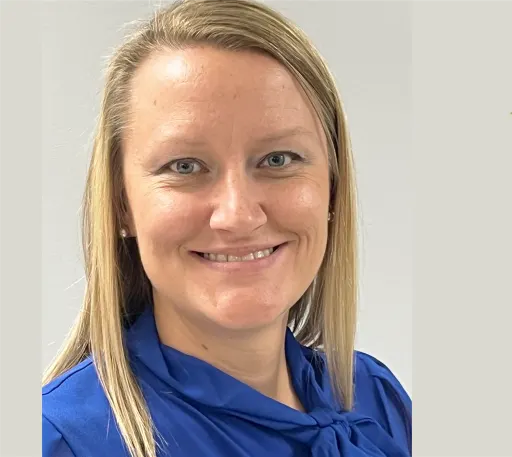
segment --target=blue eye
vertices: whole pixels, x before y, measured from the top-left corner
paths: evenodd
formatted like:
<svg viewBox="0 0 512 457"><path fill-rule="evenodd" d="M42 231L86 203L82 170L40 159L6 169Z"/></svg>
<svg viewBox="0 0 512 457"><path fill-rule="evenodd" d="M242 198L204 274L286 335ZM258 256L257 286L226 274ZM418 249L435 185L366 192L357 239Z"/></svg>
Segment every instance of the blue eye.
<svg viewBox="0 0 512 457"><path fill-rule="evenodd" d="M172 162L169 167L172 171L182 175L191 174L195 171L196 172L200 171L201 167L199 163L192 159L182 159Z"/></svg>
<svg viewBox="0 0 512 457"><path fill-rule="evenodd" d="M300 159L300 156L294 153L286 152L280 153L274 153L270 154L264 158L263 162L267 164L265 167L267 166L271 168L280 168L290 164L294 160Z"/></svg>

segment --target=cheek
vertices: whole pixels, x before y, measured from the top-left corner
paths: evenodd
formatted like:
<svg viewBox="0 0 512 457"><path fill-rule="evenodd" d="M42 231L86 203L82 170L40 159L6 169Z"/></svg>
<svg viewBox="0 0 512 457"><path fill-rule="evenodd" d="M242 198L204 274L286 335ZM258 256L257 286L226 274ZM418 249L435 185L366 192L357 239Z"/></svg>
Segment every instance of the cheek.
<svg viewBox="0 0 512 457"><path fill-rule="evenodd" d="M310 280L309 275L315 275L324 256L327 244L328 234L329 185L320 180L308 179L293 183L286 192L281 193L277 201L280 213L276 217L283 229L294 234L298 238L299 255L301 263L300 271Z"/></svg>
<svg viewBox="0 0 512 457"><path fill-rule="evenodd" d="M139 193L136 206L134 210L134 218L141 254L145 251L155 256L161 256L165 252L174 249L191 236L200 226L201 215L198 210L198 206L190 204L190 200L163 188L155 188Z"/></svg>
<svg viewBox="0 0 512 457"><path fill-rule="evenodd" d="M324 185L322 181L310 179L302 179L291 182L279 192L276 192L274 198L276 211L282 221L290 225L290 229L294 227L299 231L307 231L319 229L327 219L329 200L329 190L328 185Z"/></svg>

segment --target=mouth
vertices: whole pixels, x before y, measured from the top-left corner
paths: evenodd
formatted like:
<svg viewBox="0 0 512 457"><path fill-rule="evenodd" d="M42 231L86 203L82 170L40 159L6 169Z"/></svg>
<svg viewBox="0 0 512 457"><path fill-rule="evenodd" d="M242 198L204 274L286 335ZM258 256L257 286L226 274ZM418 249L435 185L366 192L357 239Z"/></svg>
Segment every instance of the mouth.
<svg viewBox="0 0 512 457"><path fill-rule="evenodd" d="M190 251L194 254L208 261L220 263L245 262L252 262L267 258L272 256L282 247L287 243L283 243L276 246L270 247L266 249L251 252L242 256L232 255L227 253L225 254L219 254L195 251Z"/></svg>

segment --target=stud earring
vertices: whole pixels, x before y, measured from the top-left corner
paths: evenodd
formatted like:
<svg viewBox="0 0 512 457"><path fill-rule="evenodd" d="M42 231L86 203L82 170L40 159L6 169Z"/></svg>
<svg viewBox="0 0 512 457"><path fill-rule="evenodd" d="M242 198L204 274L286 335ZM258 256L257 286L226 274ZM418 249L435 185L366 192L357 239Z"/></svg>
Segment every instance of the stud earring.
<svg viewBox="0 0 512 457"><path fill-rule="evenodd" d="M328 215L328 222L331 222L334 216L334 213L333 212L329 212Z"/></svg>
<svg viewBox="0 0 512 457"><path fill-rule="evenodd" d="M124 228L123 227L120 231L120 234L122 238L126 238L128 235L127 230Z"/></svg>

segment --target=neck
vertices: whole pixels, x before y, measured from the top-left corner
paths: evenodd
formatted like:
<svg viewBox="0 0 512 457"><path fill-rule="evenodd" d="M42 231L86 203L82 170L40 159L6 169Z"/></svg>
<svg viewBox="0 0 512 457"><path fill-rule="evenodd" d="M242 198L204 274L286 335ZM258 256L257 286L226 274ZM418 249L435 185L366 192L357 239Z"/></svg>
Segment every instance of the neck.
<svg viewBox="0 0 512 457"><path fill-rule="evenodd" d="M158 306L155 302L155 319L159 337L162 343L184 353L205 361L263 394L292 408L300 410L304 410L294 390L289 373L285 353L285 340L287 324L287 316L283 316L281 321L262 329L246 331L232 331L214 328L210 325L201 324L175 312L173 306Z"/></svg>

